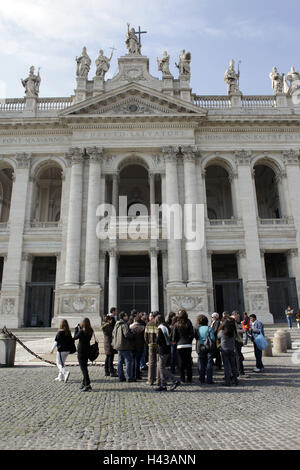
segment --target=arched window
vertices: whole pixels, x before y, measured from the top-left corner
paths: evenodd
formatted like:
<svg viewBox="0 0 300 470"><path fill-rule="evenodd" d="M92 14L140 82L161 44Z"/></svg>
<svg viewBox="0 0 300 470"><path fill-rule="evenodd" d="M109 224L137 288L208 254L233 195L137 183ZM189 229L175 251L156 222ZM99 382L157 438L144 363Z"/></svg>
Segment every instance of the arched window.
<svg viewBox="0 0 300 470"><path fill-rule="evenodd" d="M233 217L233 210L231 190L231 186L228 173L221 165L212 165L206 168L206 174L205 178L206 186L206 194L208 213L209 219L229 219Z"/></svg>
<svg viewBox="0 0 300 470"><path fill-rule="evenodd" d="M258 164L254 166L255 174L255 182L256 192L258 211L258 215L260 218L264 218L271 219L278 218L282 217L279 197L278 187L276 179L276 175L273 169L266 165L262 164Z"/></svg>
<svg viewBox="0 0 300 470"><path fill-rule="evenodd" d="M41 170L38 174L36 182L36 193L34 212L34 220L41 222L58 222L60 217L61 205L62 183L61 169L57 166L52 166Z"/></svg>

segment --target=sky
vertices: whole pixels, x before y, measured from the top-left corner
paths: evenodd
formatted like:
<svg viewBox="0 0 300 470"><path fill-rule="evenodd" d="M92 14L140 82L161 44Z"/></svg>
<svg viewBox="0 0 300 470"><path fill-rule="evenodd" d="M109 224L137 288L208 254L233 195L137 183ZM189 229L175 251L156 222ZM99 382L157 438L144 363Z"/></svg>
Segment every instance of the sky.
<svg viewBox="0 0 300 470"><path fill-rule="evenodd" d="M223 77L231 58L240 63L240 89L244 95L258 94L263 95L273 93L269 74L275 64L280 73L288 73L292 65L300 71L300 37L299 32L300 0L285 1L273 0L140 0L0 0L0 98L24 97L24 89L20 81L28 76L30 65L40 69L41 80L40 97L72 96L76 85L76 59L85 45L92 62L89 79L94 78L96 69L95 62L101 48L106 56L110 56L112 46L116 49L106 78L112 78L118 71L117 59L127 53L125 39L128 25L148 32L142 36L142 54L150 58L150 74L161 79L161 74L157 69L156 59L166 50L170 56L170 71L178 79L178 69L174 66L182 49L191 52L191 85L193 92L199 95L223 95L228 93Z"/></svg>

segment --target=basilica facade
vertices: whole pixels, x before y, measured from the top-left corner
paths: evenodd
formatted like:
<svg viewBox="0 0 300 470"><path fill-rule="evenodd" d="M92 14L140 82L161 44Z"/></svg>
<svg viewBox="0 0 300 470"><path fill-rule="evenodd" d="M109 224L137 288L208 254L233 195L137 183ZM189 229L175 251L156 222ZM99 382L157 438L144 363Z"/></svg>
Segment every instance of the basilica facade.
<svg viewBox="0 0 300 470"><path fill-rule="evenodd" d="M268 96L246 96L239 90L239 75L232 60L224 76L228 94L221 96L200 96L191 91L191 54L182 50L178 62L178 78L171 75L167 51L158 60L158 78L149 74L149 59L142 54L140 41L132 27L126 38L127 53L118 58L119 71L112 79L105 79L111 60L101 51L96 61L97 69L94 79L89 77L91 61L85 48L77 59L77 86L73 96L62 98L43 98L39 96L40 77L31 67L29 77L21 82L25 89L25 99L2 99L0 106L0 270L1 277L0 325L10 327L56 327L62 318L67 318L72 328L86 315L94 326L99 326L103 315L112 307L127 311L133 308L143 311L159 310L165 313L185 308L193 320L197 314L237 310L256 314L265 324L285 320L284 312L287 306L297 309L300 290L300 162L300 107L297 96L300 76L293 68L286 78L273 69L271 75L273 94ZM167 237L163 229L164 217L152 211L152 206L197 205L204 208L203 227L203 242L198 249L187 250L185 239ZM96 230L102 217L115 225L115 236L99 237ZM114 207L114 216L107 211L100 214L99 207ZM137 229L134 237L127 230L132 223Z"/></svg>

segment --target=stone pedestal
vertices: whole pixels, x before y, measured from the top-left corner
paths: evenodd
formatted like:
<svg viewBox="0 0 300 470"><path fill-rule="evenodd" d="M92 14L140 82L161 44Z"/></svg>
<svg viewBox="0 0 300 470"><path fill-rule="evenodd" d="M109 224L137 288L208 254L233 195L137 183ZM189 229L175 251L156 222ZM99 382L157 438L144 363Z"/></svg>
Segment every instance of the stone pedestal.
<svg viewBox="0 0 300 470"><path fill-rule="evenodd" d="M77 78L77 87L75 91L75 104L82 101L86 100L87 96L87 79L83 78Z"/></svg>
<svg viewBox="0 0 300 470"><path fill-rule="evenodd" d="M203 314L208 316L208 301L207 288L205 287L195 289L186 287L179 288L175 288L167 287L167 300L168 312L173 310L176 314L179 309L183 309L187 311L189 318L194 326L196 318L199 314Z"/></svg>
<svg viewBox="0 0 300 470"><path fill-rule="evenodd" d="M76 289L71 289L64 288L56 290L56 298L57 311L54 316L52 322L52 327L58 327L62 319L66 319L68 321L70 328L74 328L79 323L86 317L90 319L93 328L101 326L100 309L100 299L101 287L93 288L80 287Z"/></svg>
<svg viewBox="0 0 300 470"><path fill-rule="evenodd" d="M101 77L96 76L93 80L93 96L104 93L104 79Z"/></svg>
<svg viewBox="0 0 300 470"><path fill-rule="evenodd" d="M237 92L238 93L233 93L229 95L230 107L233 108L241 108L242 106L242 94Z"/></svg>
<svg viewBox="0 0 300 470"><path fill-rule="evenodd" d="M273 356L272 351L272 346L271 339L267 337L265 338L268 344L268 346L263 350L262 355L265 357L271 357Z"/></svg>

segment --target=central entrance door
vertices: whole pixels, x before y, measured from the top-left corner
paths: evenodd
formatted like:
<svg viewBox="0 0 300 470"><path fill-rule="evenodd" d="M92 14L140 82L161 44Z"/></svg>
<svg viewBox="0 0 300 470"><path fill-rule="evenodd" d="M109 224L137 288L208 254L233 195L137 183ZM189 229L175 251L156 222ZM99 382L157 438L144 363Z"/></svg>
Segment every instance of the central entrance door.
<svg viewBox="0 0 300 470"><path fill-rule="evenodd" d="M148 255L139 255L135 256L129 255L121 255L119 261L118 293L118 300L119 310L129 313L133 309L140 311L149 312L151 308L150 271L150 260Z"/></svg>

